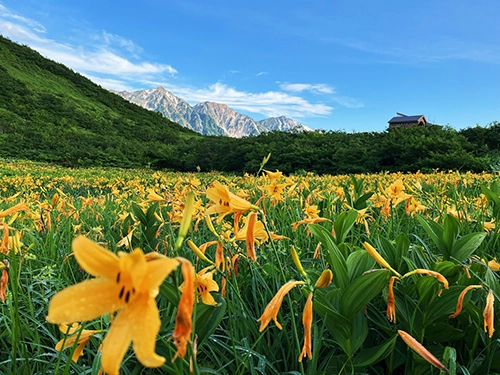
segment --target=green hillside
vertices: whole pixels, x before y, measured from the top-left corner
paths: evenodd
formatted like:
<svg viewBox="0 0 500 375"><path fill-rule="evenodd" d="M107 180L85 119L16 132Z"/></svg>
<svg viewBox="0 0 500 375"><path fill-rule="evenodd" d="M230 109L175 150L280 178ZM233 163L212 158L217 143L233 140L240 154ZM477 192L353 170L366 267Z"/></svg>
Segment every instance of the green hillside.
<svg viewBox="0 0 500 375"><path fill-rule="evenodd" d="M176 147L200 135L168 120L159 114L152 112L130 103L95 84L86 78L61 64L48 60L32 49L16 44L0 35L0 156L22 158L43 161L48 161L70 166L87 165L144 166L155 162L159 157L168 168L170 160L175 160Z"/></svg>

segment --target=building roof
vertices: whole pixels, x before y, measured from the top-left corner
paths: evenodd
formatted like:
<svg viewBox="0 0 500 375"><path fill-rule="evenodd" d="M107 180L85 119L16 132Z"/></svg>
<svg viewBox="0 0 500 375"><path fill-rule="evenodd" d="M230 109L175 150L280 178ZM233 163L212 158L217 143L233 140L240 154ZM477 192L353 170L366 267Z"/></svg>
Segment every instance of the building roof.
<svg viewBox="0 0 500 375"><path fill-rule="evenodd" d="M397 116L392 118L388 121L390 124L409 123L418 122L422 117L426 122L424 115L414 115L410 116Z"/></svg>

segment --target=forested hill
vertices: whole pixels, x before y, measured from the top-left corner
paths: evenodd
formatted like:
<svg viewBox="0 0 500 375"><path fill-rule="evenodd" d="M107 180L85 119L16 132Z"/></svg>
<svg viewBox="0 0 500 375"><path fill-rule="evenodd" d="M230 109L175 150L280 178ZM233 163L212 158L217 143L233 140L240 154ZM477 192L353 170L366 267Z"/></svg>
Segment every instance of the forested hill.
<svg viewBox="0 0 500 375"><path fill-rule="evenodd" d="M5 38L0 35L0 156L4 156L54 162L69 166L89 165L139 166L154 162L160 158L168 166L168 159L175 157L174 149L180 144L200 135L170 121L161 115L139 107L100 87L81 75L60 64L47 59L28 47L19 45Z"/></svg>
<svg viewBox="0 0 500 375"><path fill-rule="evenodd" d="M477 126L458 131L448 127L433 126L404 129L398 128L382 132L346 133L341 131L291 132L272 132L241 139L201 135L168 120L160 114L143 109L104 89L62 65L44 58L28 47L16 44L0 35L0 157L27 159L56 163L68 166L117 166L122 167L147 166L185 171L210 170L239 173L257 171L264 155L272 153L267 169L279 169L286 173L309 171L321 174L340 174L388 171L429 171L433 169L479 171L500 168L500 123L495 122L485 127Z"/></svg>

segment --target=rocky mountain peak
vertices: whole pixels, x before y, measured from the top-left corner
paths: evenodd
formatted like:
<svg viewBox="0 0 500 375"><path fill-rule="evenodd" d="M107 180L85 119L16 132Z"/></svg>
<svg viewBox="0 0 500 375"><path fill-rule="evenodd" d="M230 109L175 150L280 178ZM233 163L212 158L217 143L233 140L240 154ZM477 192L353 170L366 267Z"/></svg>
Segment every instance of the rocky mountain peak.
<svg viewBox="0 0 500 375"><path fill-rule="evenodd" d="M288 131L292 129L301 130L311 130L296 121L283 116L257 121L246 115L237 112L225 104L206 101L195 105L193 107L184 100L176 96L161 86L152 89L129 92L123 91L115 93L130 101L147 109L159 112L171 120L200 133L210 135L224 135L232 137L242 137L252 135L257 135L263 132L275 130Z"/></svg>

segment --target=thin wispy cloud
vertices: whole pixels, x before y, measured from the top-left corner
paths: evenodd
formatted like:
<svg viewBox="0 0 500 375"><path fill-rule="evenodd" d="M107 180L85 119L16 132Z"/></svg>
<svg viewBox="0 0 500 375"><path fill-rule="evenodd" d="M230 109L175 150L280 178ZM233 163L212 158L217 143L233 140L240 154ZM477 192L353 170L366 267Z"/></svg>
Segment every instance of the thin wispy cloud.
<svg viewBox="0 0 500 375"><path fill-rule="evenodd" d="M269 73L265 71L260 71L262 72L259 72L255 75L258 76L268 75Z"/></svg>
<svg viewBox="0 0 500 375"><path fill-rule="evenodd" d="M283 82L285 83L276 82L280 84L280 88L285 91L298 93L300 92L307 91L316 94L331 94L335 93L334 88L329 85L325 84L318 84L296 83Z"/></svg>

